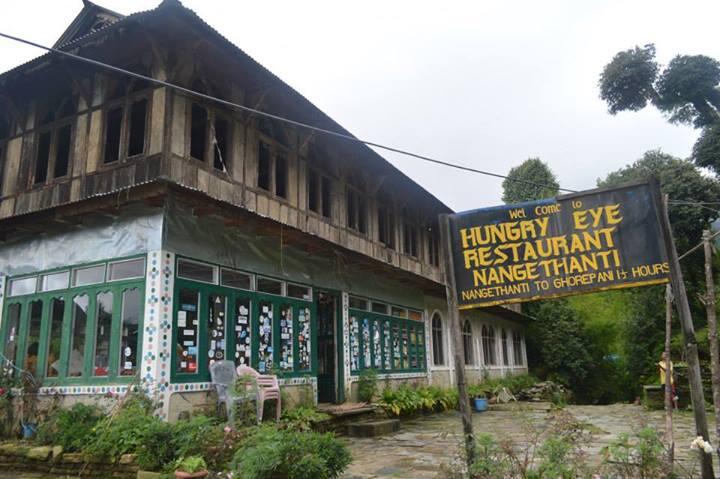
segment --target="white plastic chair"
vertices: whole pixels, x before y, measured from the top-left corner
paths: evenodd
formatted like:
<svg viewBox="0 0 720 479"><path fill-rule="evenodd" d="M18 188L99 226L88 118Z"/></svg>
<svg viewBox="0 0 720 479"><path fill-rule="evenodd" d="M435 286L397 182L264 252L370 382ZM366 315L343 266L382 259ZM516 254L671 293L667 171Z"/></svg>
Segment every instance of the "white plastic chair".
<svg viewBox="0 0 720 479"><path fill-rule="evenodd" d="M240 377L246 375L255 378L257 389L257 416L258 422L262 421L264 406L264 402L268 400L276 400L276 421L279 422L281 415L281 393L276 375L263 375L249 366L242 365L237 367L237 375Z"/></svg>
<svg viewBox="0 0 720 479"><path fill-rule="evenodd" d="M244 398L235 396L233 389L236 379L235 366L233 362L228 360L221 361L217 361L210 365L210 373L212 383L216 390L219 402L224 402L229 423L233 425L234 413L234 404Z"/></svg>

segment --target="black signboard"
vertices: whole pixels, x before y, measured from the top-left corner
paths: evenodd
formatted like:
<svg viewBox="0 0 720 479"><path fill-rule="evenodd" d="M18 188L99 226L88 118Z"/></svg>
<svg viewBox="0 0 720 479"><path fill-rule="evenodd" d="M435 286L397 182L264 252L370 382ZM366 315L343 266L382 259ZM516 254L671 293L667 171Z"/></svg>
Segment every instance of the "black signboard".
<svg viewBox="0 0 720 479"><path fill-rule="evenodd" d="M615 188L595 190L538 201L480 209L449 216L451 248L454 262L458 307L462 309L518 302L612 289L668 282L669 267L659 222L656 187L647 182Z"/></svg>

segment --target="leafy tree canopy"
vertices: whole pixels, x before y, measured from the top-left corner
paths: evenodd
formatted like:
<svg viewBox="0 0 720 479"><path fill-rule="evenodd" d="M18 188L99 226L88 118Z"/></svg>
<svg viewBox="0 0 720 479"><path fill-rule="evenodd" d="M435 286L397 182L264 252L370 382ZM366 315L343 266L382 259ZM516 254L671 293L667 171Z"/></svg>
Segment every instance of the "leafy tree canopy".
<svg viewBox="0 0 720 479"><path fill-rule="evenodd" d="M517 203L551 197L558 194L559 185L555 176L546 163L542 162L539 158L530 158L517 167L513 167L508 174L508 178L504 180L502 184L503 190L502 200L506 203Z"/></svg>
<svg viewBox="0 0 720 479"><path fill-rule="evenodd" d="M626 167L608 174L606 178L597 180L600 187L609 187L628 182L645 180L652 176L657 178L664 193L668 194L670 200L690 202L716 202L720 200L720 185L717 180L703 175L691 162L674 157L659 150L652 150L645 153L641 159ZM718 217L718 212L700 205L680 204L672 204L670 208L670 218L678 248L681 251L701 241L702 230Z"/></svg>
<svg viewBox="0 0 720 479"><path fill-rule="evenodd" d="M669 122L676 124L687 124L704 131L694 150L693 159L697 165L712 168L716 173L720 171L720 157L717 153L717 145L720 141L720 92L720 62L704 55L677 55L662 71L655 58L656 49L652 43L642 47L638 47L617 53L614 57L604 68L599 80L600 97L607 103L609 113L615 114L621 111L637 111L643 109L650 103L666 115Z"/></svg>

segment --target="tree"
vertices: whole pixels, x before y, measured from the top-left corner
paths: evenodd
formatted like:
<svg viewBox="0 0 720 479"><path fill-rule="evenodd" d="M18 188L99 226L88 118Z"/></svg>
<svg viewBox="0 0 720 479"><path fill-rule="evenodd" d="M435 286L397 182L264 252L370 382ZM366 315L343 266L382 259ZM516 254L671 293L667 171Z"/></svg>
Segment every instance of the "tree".
<svg viewBox="0 0 720 479"><path fill-rule="evenodd" d="M539 158L530 158L517 167L511 168L507 178L502 182L503 190L502 200L506 203L517 203L551 197L557 195L559 189L559 185L555 176L546 163L542 162Z"/></svg>
<svg viewBox="0 0 720 479"><path fill-rule="evenodd" d="M679 55L672 59L662 72L655 58L656 49L652 43L642 47L638 47L617 53L614 57L604 68L599 81L600 97L607 103L609 112L614 115L621 111L637 111L643 109L650 103L666 115L669 122L676 124L687 124L703 130L701 138L693 152L693 159L697 165L711 168L716 172L720 172L720 155L716 155L720 138L720 91L718 87L720 80L720 62L712 58L701 55Z"/></svg>
<svg viewBox="0 0 720 479"><path fill-rule="evenodd" d="M681 254L701 241L703 230L720 215L715 209L696 203L717 202L720 198L720 184L713 178L705 176L691 161L682 160L657 150L645 152L641 159L598 180L598 187L609 187L632 181L644 180L654 175L660 183L662 191L668 195L671 202L669 206L670 220L678 249ZM656 379L656 364L663 350L665 314L664 309L664 286L629 289L626 293L628 299L623 317L624 321L624 362L627 366L627 375L637 391L644 381ZM699 331L704 325L704 308L697 299L699 293L704 293L703 258L699 252L686 257L681 263L694 319Z"/></svg>

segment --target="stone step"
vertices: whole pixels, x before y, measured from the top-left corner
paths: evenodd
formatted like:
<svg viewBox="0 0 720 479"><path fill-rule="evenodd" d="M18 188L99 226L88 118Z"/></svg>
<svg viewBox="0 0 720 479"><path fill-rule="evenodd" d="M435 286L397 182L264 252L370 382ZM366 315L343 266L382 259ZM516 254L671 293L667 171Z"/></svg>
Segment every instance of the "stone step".
<svg viewBox="0 0 720 479"><path fill-rule="evenodd" d="M400 428L400 421L397 419L386 419L381 420L351 423L347 425L347 434L352 437L374 437L397 432Z"/></svg>

